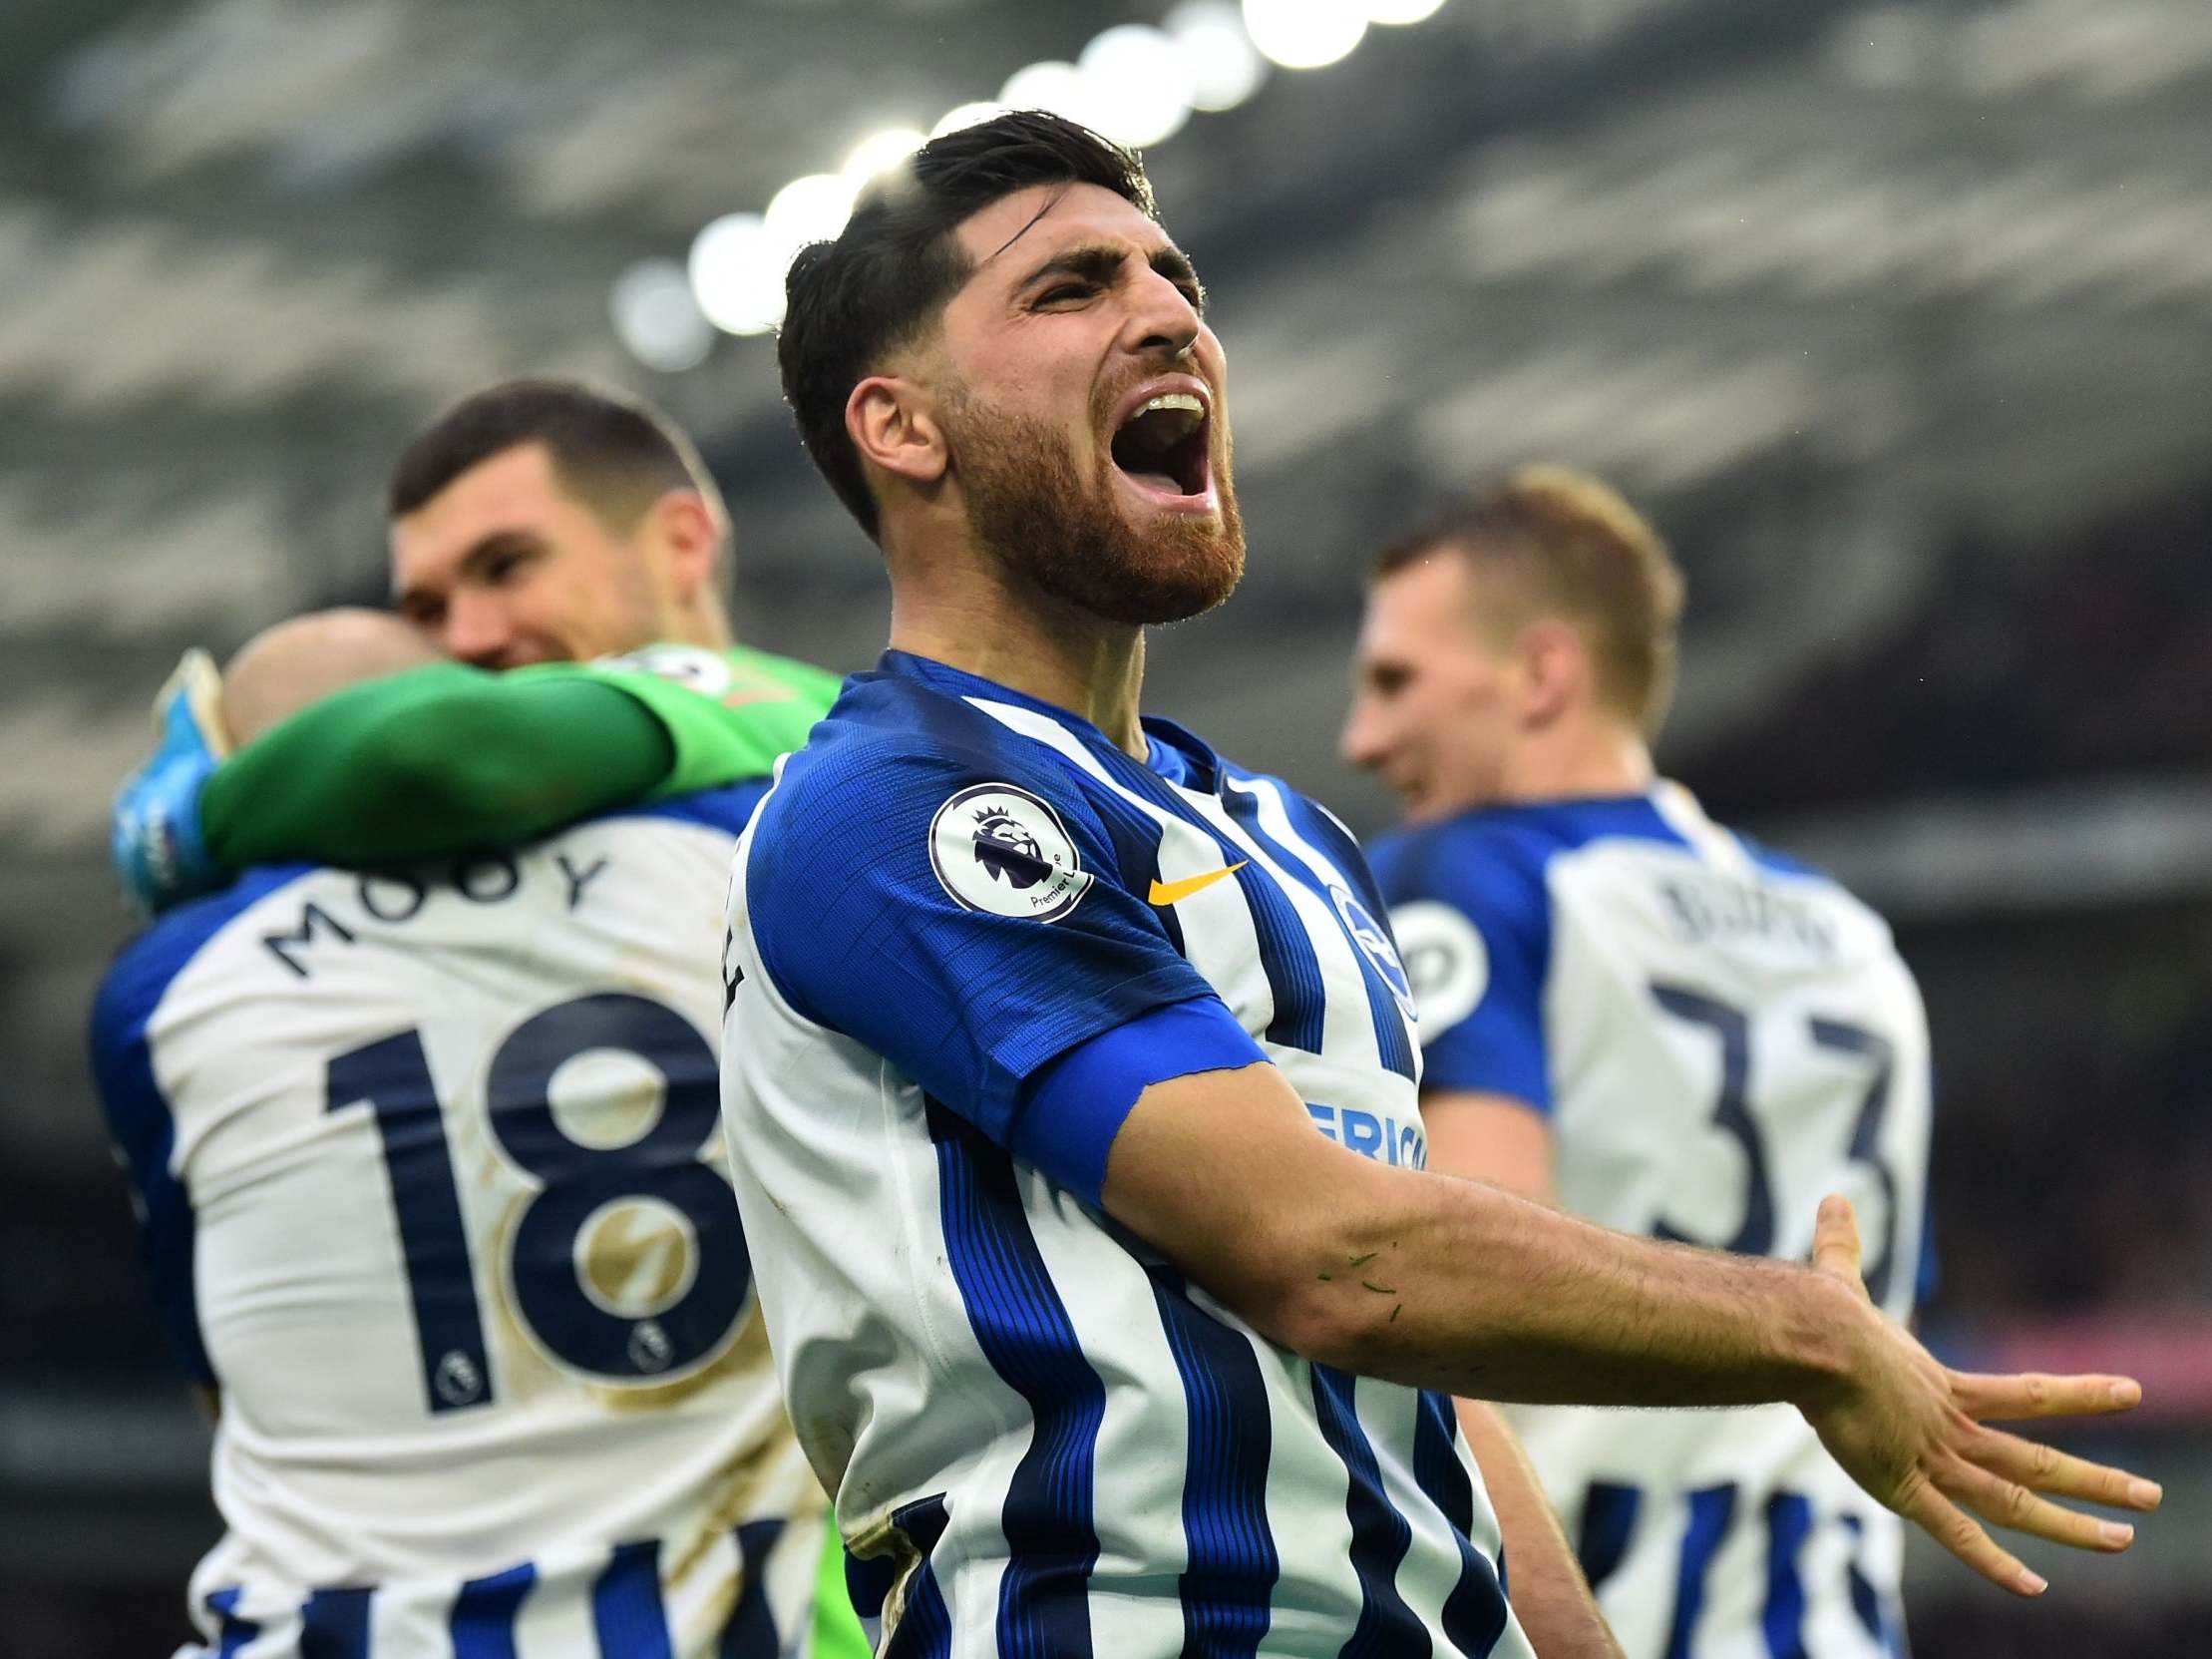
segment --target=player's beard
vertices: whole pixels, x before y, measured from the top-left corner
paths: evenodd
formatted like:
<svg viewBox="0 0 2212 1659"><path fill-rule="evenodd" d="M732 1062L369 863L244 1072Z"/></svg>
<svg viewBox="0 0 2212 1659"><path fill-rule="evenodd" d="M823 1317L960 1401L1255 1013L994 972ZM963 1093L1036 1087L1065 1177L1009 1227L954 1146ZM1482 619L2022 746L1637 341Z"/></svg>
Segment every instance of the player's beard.
<svg viewBox="0 0 2212 1659"><path fill-rule="evenodd" d="M1196 618L1228 599L1242 577L1246 545L1226 454L1215 457L1214 480L1221 512L1213 517L1162 515L1149 527L1134 526L1120 509L1111 478L1100 468L1088 478L1059 430L960 397L948 409L952 448L975 541L1009 571L1050 595L1103 620L1138 626Z"/></svg>

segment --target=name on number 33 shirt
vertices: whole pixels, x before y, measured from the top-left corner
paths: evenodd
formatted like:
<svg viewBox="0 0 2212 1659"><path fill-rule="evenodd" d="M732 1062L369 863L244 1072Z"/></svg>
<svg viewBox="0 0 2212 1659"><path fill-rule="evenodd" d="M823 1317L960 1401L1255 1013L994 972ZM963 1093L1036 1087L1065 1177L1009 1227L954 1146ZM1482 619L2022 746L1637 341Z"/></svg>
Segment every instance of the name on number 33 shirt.
<svg viewBox="0 0 2212 1659"><path fill-rule="evenodd" d="M896 651L853 680L805 750L789 759L738 850L725 966L724 1116L771 1342L803 1448L836 1497L861 1607L897 1654L1103 1656L1529 1653L1498 1583L1499 1530L1458 1439L1449 1399L1315 1365L1274 1345L1103 1214L1098 1203L1111 1142L1144 1086L1171 1076L1273 1060L1306 1099L1317 1131L1370 1158L1422 1162L1410 995L1363 860L1342 826L1276 780L1242 771L1172 724L1147 719L1148 757L1132 758L1081 717L944 665Z"/></svg>

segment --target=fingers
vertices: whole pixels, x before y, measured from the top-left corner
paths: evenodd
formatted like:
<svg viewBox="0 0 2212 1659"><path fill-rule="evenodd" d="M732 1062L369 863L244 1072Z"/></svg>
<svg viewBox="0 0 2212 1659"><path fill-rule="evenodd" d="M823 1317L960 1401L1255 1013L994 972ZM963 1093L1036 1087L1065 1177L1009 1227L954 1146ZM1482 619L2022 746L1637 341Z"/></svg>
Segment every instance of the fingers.
<svg viewBox="0 0 2212 1659"><path fill-rule="evenodd" d="M1976 1420L2021 1420L2101 1415L2132 1409L2141 1399L2140 1385L2129 1378L2099 1375L2059 1376L2043 1374L1994 1375L1950 1373L1953 1398L1962 1411Z"/></svg>
<svg viewBox="0 0 2212 1659"><path fill-rule="evenodd" d="M2122 1470L2060 1452L2054 1448L1998 1431L1985 1431L1965 1449L1967 1457L1985 1469L2035 1491L2142 1511L2155 1509L2163 1497L2159 1484Z"/></svg>
<svg viewBox="0 0 2212 1659"><path fill-rule="evenodd" d="M1849 1200L1832 1193L1821 1201L1817 1214L1812 1263L1818 1269L1844 1279L1855 1287L1861 1286L1861 1244L1854 1210Z"/></svg>
<svg viewBox="0 0 2212 1659"><path fill-rule="evenodd" d="M1898 1505L1900 1512L1920 1526L1968 1566L2001 1587L2024 1596L2040 1595L2047 1583L1992 1539L1984 1528L1929 1483L1923 1480L1914 1492Z"/></svg>
<svg viewBox="0 0 2212 1659"><path fill-rule="evenodd" d="M1963 1459L1955 1463L1942 1480L1946 1492L1992 1522L2070 1547L2108 1552L2123 1550L2133 1541L2133 1526L2068 1509L2030 1491L2028 1487Z"/></svg>

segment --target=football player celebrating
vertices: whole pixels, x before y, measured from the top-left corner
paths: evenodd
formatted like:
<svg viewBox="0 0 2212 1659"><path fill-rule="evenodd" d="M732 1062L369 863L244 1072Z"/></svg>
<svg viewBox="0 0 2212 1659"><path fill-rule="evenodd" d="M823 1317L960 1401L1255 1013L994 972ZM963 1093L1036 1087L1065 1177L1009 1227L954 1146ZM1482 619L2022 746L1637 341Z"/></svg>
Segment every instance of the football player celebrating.
<svg viewBox="0 0 2212 1659"><path fill-rule="evenodd" d="M466 664L389 676L315 703L229 765L208 708L215 675L204 653L192 652L156 703L161 748L120 792L113 824L114 859L125 888L149 910L215 886L252 864L300 858L358 865L512 843L617 804L767 773L777 755L797 746L836 688L830 673L734 642L716 582L730 539L722 498L687 439L651 409L602 389L566 381L521 380L488 388L446 410L401 456L390 484L392 569L397 609L442 652ZM497 675L487 670L596 658L594 671Z"/></svg>
<svg viewBox="0 0 2212 1659"><path fill-rule="evenodd" d="M2139 1396L2123 1378L1976 1378L1944 1370L1866 1297L1850 1205L1827 1202L1812 1267L1619 1235L1491 1186L1424 1173L1410 996L1359 850L1328 814L1139 708L1145 625L1197 615L1231 593L1245 556L1231 474L1225 362L1190 261L1162 229L1135 159L1076 125L1015 113L937 139L864 196L842 233L794 262L779 357L801 432L821 471L885 553L893 589L892 650L848 686L755 815L733 879L722 1079L733 1166L775 1354L810 1457L836 1485L840 1525L881 1593L888 1651L976 1655L1528 1654L1497 1574L1498 1529L1455 1431L1450 1395L1565 1403L1719 1405L1787 1401L1856 1476L2013 1590L2042 1587L1958 1505L2085 1547L2120 1548L2128 1529L2052 1503L2041 1490L2148 1507L2152 1487L1982 1426L1986 1418L2111 1411Z"/></svg>
<svg viewBox="0 0 2212 1659"><path fill-rule="evenodd" d="M1342 752L1382 776L1403 799L1410 827L1370 850L1423 1016L1423 1108L1434 1167L1508 1187L1624 1231L1793 1260L1808 1254L1819 1196L1848 1191L1870 1226L1865 1276L1875 1306L1908 1321L1922 1257L1930 1110L1928 1037L1919 994L1883 922L1832 881L1710 821L1680 786L1656 781L1650 752L1672 682L1682 581L1652 528L1605 484L1558 469L1535 468L1393 543L1376 562ZM1663 1415L1527 1407L1514 1416L1624 1647L1650 1659L1755 1652L1855 1659L1899 1650L1902 1527L1823 1451L1812 1425L1783 1406L1723 1414Z"/></svg>

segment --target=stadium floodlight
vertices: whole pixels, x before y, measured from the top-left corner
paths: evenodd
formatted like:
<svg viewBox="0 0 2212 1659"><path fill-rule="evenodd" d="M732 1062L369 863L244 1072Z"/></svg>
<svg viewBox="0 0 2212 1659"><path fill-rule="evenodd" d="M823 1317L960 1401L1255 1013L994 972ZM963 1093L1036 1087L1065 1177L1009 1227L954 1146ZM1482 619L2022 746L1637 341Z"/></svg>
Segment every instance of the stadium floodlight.
<svg viewBox="0 0 2212 1659"><path fill-rule="evenodd" d="M712 350L715 329L697 304L683 267L671 259L656 257L635 262L618 275L609 294L610 320L623 347L641 364L660 373L678 373L700 366Z"/></svg>
<svg viewBox="0 0 2212 1659"><path fill-rule="evenodd" d="M1266 79L1269 64L1254 45L1234 0L1185 0L1168 13L1162 27L1181 52L1192 80L1191 103L1195 109L1210 112L1228 111L1249 99Z"/></svg>
<svg viewBox="0 0 2212 1659"><path fill-rule="evenodd" d="M842 174L812 174L791 181L771 198L763 215L766 232L771 241L782 249L784 264L806 243L837 237L849 217L857 195L853 182Z"/></svg>
<svg viewBox="0 0 2212 1659"><path fill-rule="evenodd" d="M1394 26L1410 25L1424 21L1441 9L1444 0L1361 0L1368 22L1379 25Z"/></svg>
<svg viewBox="0 0 2212 1659"><path fill-rule="evenodd" d="M1280 66L1291 69L1314 69L1339 61L1357 46L1369 23L1364 9L1350 0L1243 0L1243 17L1249 35L1260 52Z"/></svg>
<svg viewBox="0 0 2212 1659"><path fill-rule="evenodd" d="M1042 110L1095 129L1099 126L1097 100L1093 87L1076 65L1062 61L1043 61L1014 72L1001 89L997 101L1008 110Z"/></svg>
<svg viewBox="0 0 2212 1659"><path fill-rule="evenodd" d="M932 128L929 135L932 139L991 120L1006 112L1006 106L993 101L977 101L962 104L947 112Z"/></svg>
<svg viewBox="0 0 2212 1659"><path fill-rule="evenodd" d="M858 192L879 174L897 166L927 142L928 136L917 129L895 128L877 132L862 140L851 153L844 165L842 175Z"/></svg>
<svg viewBox="0 0 2212 1659"><path fill-rule="evenodd" d="M786 271L800 246L839 234L866 183L927 142L1016 109L1044 109L1082 123L1133 149L1158 144L1180 130L1193 111L1226 112L1252 97L1274 65L1304 70L1337 62L1356 47L1370 24L1416 24L1442 8L1437 0L1177 0L1159 29L1137 23L1107 28L1084 49L1079 63L1047 61L1030 64L1009 77L996 99L958 104L923 134L906 127L873 133L854 148L840 172L795 178L771 199L764 213L725 214L699 231L682 270L669 260L641 260L619 276L608 299L615 329L630 354L649 367L672 373L702 363L712 348L712 328L743 335L768 332L783 320Z"/></svg>
<svg viewBox="0 0 2212 1659"><path fill-rule="evenodd" d="M1098 115L1098 132L1120 144L1135 149L1163 142L1184 126L1192 110L1193 76L1178 45L1161 30L1139 23L1110 27L1090 42L1078 59L1078 68L1088 85L1088 95Z"/></svg>
<svg viewBox="0 0 2212 1659"><path fill-rule="evenodd" d="M785 302L783 277L792 251L772 238L762 214L736 211L711 221L695 237L687 262L688 287L699 312L716 327L733 334L750 335L771 331L782 318Z"/></svg>

